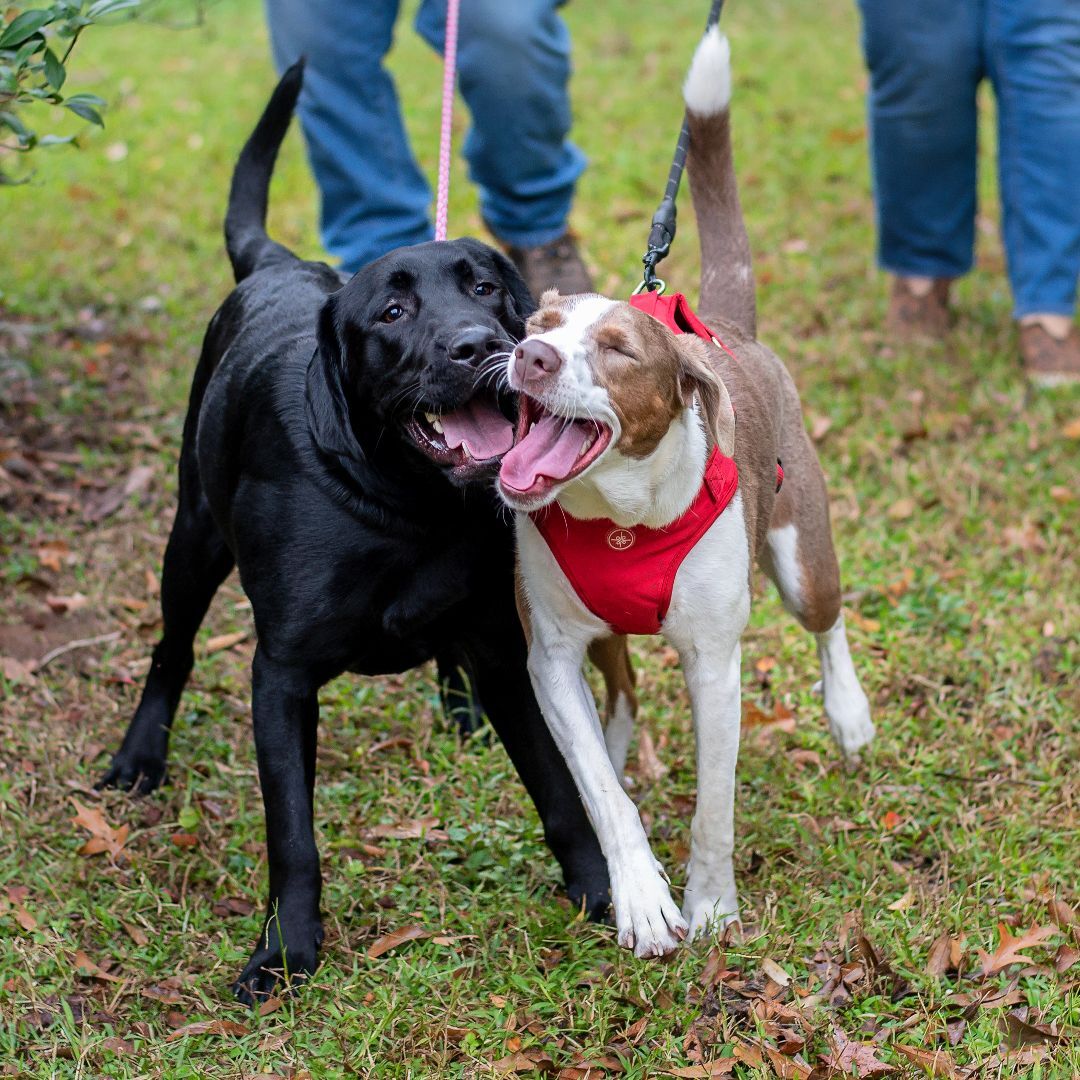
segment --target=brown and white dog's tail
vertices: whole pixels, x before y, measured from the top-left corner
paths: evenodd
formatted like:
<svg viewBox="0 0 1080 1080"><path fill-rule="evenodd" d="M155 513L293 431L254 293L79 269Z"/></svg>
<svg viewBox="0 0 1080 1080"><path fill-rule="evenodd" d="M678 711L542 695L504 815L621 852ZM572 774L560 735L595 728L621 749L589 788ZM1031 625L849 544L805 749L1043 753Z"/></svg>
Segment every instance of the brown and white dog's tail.
<svg viewBox="0 0 1080 1080"><path fill-rule="evenodd" d="M740 205L733 161L730 122L731 74L729 42L716 25L707 30L695 53L683 89L689 121L690 141L687 167L700 238L702 273L699 306L703 313L724 318L752 337L756 336L755 288L749 244Z"/></svg>

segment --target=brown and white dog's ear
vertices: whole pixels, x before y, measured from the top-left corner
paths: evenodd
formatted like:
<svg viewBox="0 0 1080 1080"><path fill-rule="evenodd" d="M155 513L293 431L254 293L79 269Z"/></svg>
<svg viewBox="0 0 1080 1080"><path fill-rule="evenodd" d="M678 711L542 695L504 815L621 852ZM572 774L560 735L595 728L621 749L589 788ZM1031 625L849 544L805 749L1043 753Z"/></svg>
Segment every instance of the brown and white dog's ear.
<svg viewBox="0 0 1080 1080"><path fill-rule="evenodd" d="M555 303L561 297L558 288L554 287L550 287L541 294L538 305L538 309L542 309Z"/></svg>
<svg viewBox="0 0 1080 1080"><path fill-rule="evenodd" d="M707 345L699 339L690 335L680 335L676 337L681 363L679 378L680 391L684 406L689 407L696 395L707 430L712 436L721 453L730 458L734 453L735 417L729 394L724 383L709 361Z"/></svg>

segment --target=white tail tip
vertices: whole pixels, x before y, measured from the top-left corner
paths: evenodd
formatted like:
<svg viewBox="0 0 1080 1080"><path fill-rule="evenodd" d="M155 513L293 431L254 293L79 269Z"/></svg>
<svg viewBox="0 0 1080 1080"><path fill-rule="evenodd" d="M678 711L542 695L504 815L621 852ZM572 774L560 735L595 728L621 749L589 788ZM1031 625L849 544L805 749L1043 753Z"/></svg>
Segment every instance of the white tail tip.
<svg viewBox="0 0 1080 1080"><path fill-rule="evenodd" d="M715 24L706 33L697 47L683 87L683 95L688 110L692 113L703 116L715 115L728 108L731 96L731 79L730 48L728 40Z"/></svg>

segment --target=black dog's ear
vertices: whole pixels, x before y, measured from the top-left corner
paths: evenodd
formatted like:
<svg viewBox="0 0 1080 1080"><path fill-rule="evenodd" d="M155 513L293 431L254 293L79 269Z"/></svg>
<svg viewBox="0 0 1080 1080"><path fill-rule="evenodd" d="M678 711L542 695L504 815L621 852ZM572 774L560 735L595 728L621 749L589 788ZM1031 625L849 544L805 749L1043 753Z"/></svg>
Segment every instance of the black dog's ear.
<svg viewBox="0 0 1080 1080"><path fill-rule="evenodd" d="M500 252L494 251L494 258L503 280L504 285L513 302L514 307L523 322L536 310L537 306L535 300L523 278L514 263L506 256Z"/></svg>
<svg viewBox="0 0 1080 1080"><path fill-rule="evenodd" d="M342 335L338 320L337 306L337 294L331 294L324 303L319 314L317 332L316 360L309 369L307 385L306 407L309 424L315 443L323 453L341 460L354 459L359 453L349 422L349 410L346 387L347 377Z"/></svg>
<svg viewBox="0 0 1080 1080"><path fill-rule="evenodd" d="M321 307L317 329L317 339L319 352L326 360L329 367L340 374L344 374L344 352L337 314L337 298L339 294L335 293L330 295Z"/></svg>
<svg viewBox="0 0 1080 1080"><path fill-rule="evenodd" d="M471 238L464 238L458 241L478 260L488 259L492 261L511 300L513 309L523 325L525 320L536 310L535 300L519 271L512 261L502 253L481 241Z"/></svg>

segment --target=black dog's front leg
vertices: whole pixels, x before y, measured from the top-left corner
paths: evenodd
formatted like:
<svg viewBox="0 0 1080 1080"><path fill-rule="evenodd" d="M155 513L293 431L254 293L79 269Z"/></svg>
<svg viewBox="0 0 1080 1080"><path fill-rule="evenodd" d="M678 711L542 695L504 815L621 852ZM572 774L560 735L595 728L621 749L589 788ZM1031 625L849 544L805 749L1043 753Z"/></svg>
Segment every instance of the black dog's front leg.
<svg viewBox="0 0 1080 1080"><path fill-rule="evenodd" d="M314 837L313 808L318 712L318 685L307 670L276 664L258 648L253 662L253 718L260 781L265 810L269 872L269 899L264 930L249 961L233 988L238 998L249 1005L271 993L281 978L310 975L316 970L323 933L319 909L321 886L319 859Z"/></svg>

